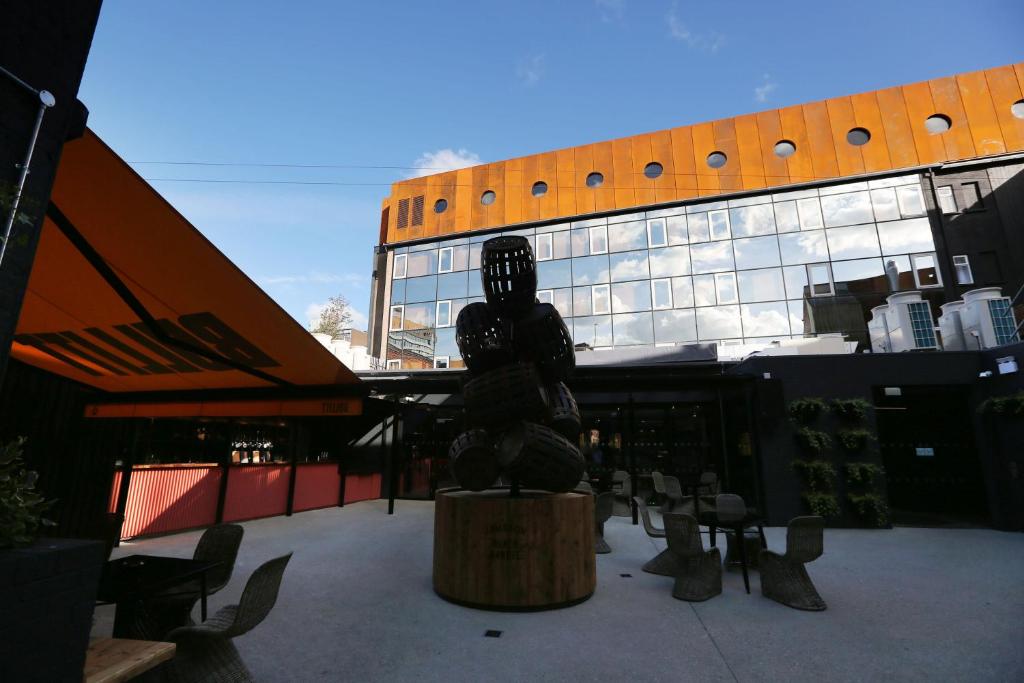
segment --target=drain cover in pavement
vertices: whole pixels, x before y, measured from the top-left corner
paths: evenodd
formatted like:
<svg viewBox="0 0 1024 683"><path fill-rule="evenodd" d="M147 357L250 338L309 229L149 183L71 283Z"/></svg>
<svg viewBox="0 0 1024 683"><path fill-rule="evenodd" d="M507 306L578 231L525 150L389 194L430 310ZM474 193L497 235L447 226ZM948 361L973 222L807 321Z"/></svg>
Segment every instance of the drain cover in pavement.
<svg viewBox="0 0 1024 683"><path fill-rule="evenodd" d="M502 634L502 630L486 630L484 636L492 638L499 638Z"/></svg>

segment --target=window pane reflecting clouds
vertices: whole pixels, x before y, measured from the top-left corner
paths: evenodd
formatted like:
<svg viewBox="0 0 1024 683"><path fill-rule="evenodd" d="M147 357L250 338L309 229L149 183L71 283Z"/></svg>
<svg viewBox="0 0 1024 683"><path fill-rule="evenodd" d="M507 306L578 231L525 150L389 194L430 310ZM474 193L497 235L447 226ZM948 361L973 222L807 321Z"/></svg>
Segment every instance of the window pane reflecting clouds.
<svg viewBox="0 0 1024 683"><path fill-rule="evenodd" d="M743 333L745 337L757 336L790 335L790 327L787 303L781 302L751 304L741 306Z"/></svg>
<svg viewBox="0 0 1024 683"><path fill-rule="evenodd" d="M874 224L830 229L826 231L829 253L832 259L837 260L876 256L880 255L878 239Z"/></svg>
<svg viewBox="0 0 1024 683"><path fill-rule="evenodd" d="M730 270L734 269L733 251L730 241L723 241L712 243L690 245L691 266L694 273L709 273Z"/></svg>
<svg viewBox="0 0 1024 683"><path fill-rule="evenodd" d="M407 277L417 277L437 273L437 250L428 250L409 254L407 262Z"/></svg>
<svg viewBox="0 0 1024 683"><path fill-rule="evenodd" d="M775 222L772 204L762 204L760 205L729 209L733 237L746 237L771 234L775 234Z"/></svg>
<svg viewBox="0 0 1024 683"><path fill-rule="evenodd" d="M795 200L774 204L775 219L778 233L785 233L799 231L800 227Z"/></svg>
<svg viewBox="0 0 1024 683"><path fill-rule="evenodd" d="M611 278L612 282L650 278L648 266L647 250L630 252L610 255Z"/></svg>
<svg viewBox="0 0 1024 683"><path fill-rule="evenodd" d="M883 254L903 254L918 251L931 251L935 249L928 217L917 218L878 224L878 232Z"/></svg>
<svg viewBox="0 0 1024 683"><path fill-rule="evenodd" d="M891 290L886 277L882 260L878 258L869 258L850 261L836 262L832 264L833 276L838 293L848 292L855 293L878 292L887 292Z"/></svg>
<svg viewBox="0 0 1024 683"><path fill-rule="evenodd" d="M811 231L778 236L783 264L787 265L827 260L828 253L824 231Z"/></svg>
<svg viewBox="0 0 1024 683"><path fill-rule="evenodd" d="M694 295L692 279L689 277L677 277L672 279L673 301L674 308L686 308L694 306Z"/></svg>
<svg viewBox="0 0 1024 683"><path fill-rule="evenodd" d="M634 221L608 226L608 251L614 252L648 248L645 221Z"/></svg>
<svg viewBox="0 0 1024 683"><path fill-rule="evenodd" d="M784 300L786 296L782 271L779 267L761 270L742 271L737 274L740 299L743 303Z"/></svg>
<svg viewBox="0 0 1024 683"><path fill-rule="evenodd" d="M710 236L707 213L687 214L689 241L691 244L697 242L709 242Z"/></svg>
<svg viewBox="0 0 1024 683"><path fill-rule="evenodd" d="M575 344L585 343L592 347L611 346L613 342L611 315L588 317L576 317L573 321L573 339Z"/></svg>
<svg viewBox="0 0 1024 683"><path fill-rule="evenodd" d="M653 315L655 343L684 342L692 342L697 340L696 325L696 314L694 310L657 311Z"/></svg>
<svg viewBox="0 0 1024 683"><path fill-rule="evenodd" d="M538 288L543 289L550 289L560 287L568 287L572 285L571 261L567 260L561 260L559 261L548 261L540 262L536 264L538 282Z"/></svg>
<svg viewBox="0 0 1024 683"><path fill-rule="evenodd" d="M714 279L714 275L702 275L693 277L693 294L696 307L717 305L717 298Z"/></svg>
<svg viewBox="0 0 1024 683"><path fill-rule="evenodd" d="M608 255L598 255L589 257L579 258L572 259L572 273L574 285L581 285L608 282L609 276Z"/></svg>
<svg viewBox="0 0 1024 683"><path fill-rule="evenodd" d="M877 221L897 220L901 217L896 198L896 194L894 188L884 188L872 190L870 194L875 216Z"/></svg>
<svg viewBox="0 0 1024 683"><path fill-rule="evenodd" d="M797 301L788 301L787 303L789 314L791 333L795 335L811 334L811 330L805 324L805 303L802 299Z"/></svg>
<svg viewBox="0 0 1024 683"><path fill-rule="evenodd" d="M573 300L572 290L568 288L554 290L553 295L553 304L563 318L570 318L573 314L572 298Z"/></svg>
<svg viewBox="0 0 1024 683"><path fill-rule="evenodd" d="M733 240L736 269L746 269L767 267L780 265L780 254L777 236L770 236Z"/></svg>
<svg viewBox="0 0 1024 683"><path fill-rule="evenodd" d="M701 308L696 309L698 336L700 340L713 340L737 338L742 337L742 329L739 309L736 305Z"/></svg>
<svg viewBox="0 0 1024 683"><path fill-rule="evenodd" d="M651 310L651 287L649 281L643 281L613 284L611 289L612 303L612 313L626 313Z"/></svg>
<svg viewBox="0 0 1024 683"><path fill-rule="evenodd" d="M644 344L654 344L654 338L651 313L620 314L613 316L613 322L614 342L616 346L620 346Z"/></svg>
<svg viewBox="0 0 1024 683"><path fill-rule="evenodd" d="M820 201L826 227L842 226L873 222L873 215L869 195L867 191L835 195L822 197Z"/></svg>
<svg viewBox="0 0 1024 683"><path fill-rule="evenodd" d="M406 279L406 302L419 302L428 301L436 299L437 283L437 276L425 276L427 277L410 278Z"/></svg>
<svg viewBox="0 0 1024 683"><path fill-rule="evenodd" d="M678 246L661 249L651 250L649 256L651 277L657 278L690 274L690 262L689 249L685 246Z"/></svg>
<svg viewBox="0 0 1024 683"><path fill-rule="evenodd" d="M811 230L823 227L821 212L819 202L817 198L805 198L797 201L797 205L801 228L804 230Z"/></svg>
<svg viewBox="0 0 1024 683"><path fill-rule="evenodd" d="M591 291L590 287L575 287L572 291L573 314L577 316L584 316L592 314L592 306Z"/></svg>
<svg viewBox="0 0 1024 683"><path fill-rule="evenodd" d="M808 285L806 267L804 266L791 266L783 269L787 295L788 299L798 299L803 298L809 294L806 289Z"/></svg>
<svg viewBox="0 0 1024 683"><path fill-rule="evenodd" d="M666 219L669 245L679 245L686 244L689 242L686 215L670 216Z"/></svg>
<svg viewBox="0 0 1024 683"><path fill-rule="evenodd" d="M404 330L412 330L430 328L434 326L434 316L436 304L433 302L428 303L406 305L405 310L405 317Z"/></svg>
<svg viewBox="0 0 1024 683"><path fill-rule="evenodd" d="M437 279L437 299L448 299L463 298L468 296L468 273L465 271L440 275Z"/></svg>

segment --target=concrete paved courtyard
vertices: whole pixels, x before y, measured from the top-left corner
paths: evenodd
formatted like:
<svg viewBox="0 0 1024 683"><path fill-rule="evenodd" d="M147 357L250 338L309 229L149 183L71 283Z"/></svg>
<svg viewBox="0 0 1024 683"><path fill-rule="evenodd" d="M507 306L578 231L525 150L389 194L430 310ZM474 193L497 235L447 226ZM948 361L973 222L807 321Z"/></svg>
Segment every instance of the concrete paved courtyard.
<svg viewBox="0 0 1024 683"><path fill-rule="evenodd" d="M592 599L572 608L539 613L486 612L452 605L435 596L431 588L433 503L397 501L397 514L388 517L384 500L243 523L245 535L231 584L210 599L211 611L236 601L248 576L261 562L291 550L296 552L286 571L277 606L263 624L234 642L258 681L582 681L586 680L681 681L1001 681L1024 680L1024 534L972 529L825 530L825 554L808 569L829 609L823 613L804 613L762 598L756 571L751 576L751 595L745 595L739 571L726 571L723 594L707 602L691 604L671 598L672 579L642 573L640 566L665 547L623 518L613 518L605 527L613 554L597 556L598 586ZM200 531L121 544L114 557L137 553L190 556ZM109 635L114 608L101 606L96 613L95 635ZM785 529L766 529L770 548L784 548ZM503 632L497 639L483 635L491 629Z"/></svg>

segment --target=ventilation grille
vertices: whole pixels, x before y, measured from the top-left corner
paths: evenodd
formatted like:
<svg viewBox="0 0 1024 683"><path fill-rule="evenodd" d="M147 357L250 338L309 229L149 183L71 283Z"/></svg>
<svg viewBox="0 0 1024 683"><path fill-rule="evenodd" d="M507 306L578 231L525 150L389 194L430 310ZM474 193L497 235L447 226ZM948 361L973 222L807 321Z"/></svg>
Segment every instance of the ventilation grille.
<svg viewBox="0 0 1024 683"><path fill-rule="evenodd" d="M413 197L412 204L412 215L411 226L423 226L424 206L424 195Z"/></svg>
<svg viewBox="0 0 1024 683"><path fill-rule="evenodd" d="M398 202L397 225L398 228L404 228L408 227L409 221L409 199L402 199Z"/></svg>

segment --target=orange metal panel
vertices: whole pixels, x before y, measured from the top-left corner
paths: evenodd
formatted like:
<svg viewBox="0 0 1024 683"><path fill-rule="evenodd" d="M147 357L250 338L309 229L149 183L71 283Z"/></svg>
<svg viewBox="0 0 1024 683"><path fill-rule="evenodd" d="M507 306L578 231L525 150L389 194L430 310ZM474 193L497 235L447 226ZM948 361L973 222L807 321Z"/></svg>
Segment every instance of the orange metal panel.
<svg viewBox="0 0 1024 683"><path fill-rule="evenodd" d="M712 152L717 151L713 123L703 123L690 127L693 140L694 161L696 169L698 194L704 196L717 194L721 189L719 169L711 168L707 162L707 158Z"/></svg>
<svg viewBox="0 0 1024 683"><path fill-rule="evenodd" d="M826 102L816 102L802 106L811 153L812 173L814 178L820 179L836 177L839 173L839 168L836 156L836 147L832 133ZM842 137L845 144L845 131Z"/></svg>
<svg viewBox="0 0 1024 683"><path fill-rule="evenodd" d="M783 137L794 142L796 146L796 153L786 159L790 182L797 183L809 182L814 176L812 160L812 150L802 109L799 105L780 109L779 114Z"/></svg>
<svg viewBox="0 0 1024 683"><path fill-rule="evenodd" d="M441 174L441 183L437 199L445 199L448 203L448 207L443 213L439 214L438 229L438 234L451 234L457 230L455 205L456 195L457 173L452 171ZM434 202L428 200L427 210L433 213Z"/></svg>
<svg viewBox="0 0 1024 683"><path fill-rule="evenodd" d="M538 200L541 219L547 219L559 216L559 203L560 189L558 181L557 162L557 155L553 151L539 155L539 178L548 184L548 192Z"/></svg>
<svg viewBox="0 0 1024 683"><path fill-rule="evenodd" d="M684 199L698 196L697 187L696 170L691 128L687 126L672 129L670 133L672 141L673 159L675 170L676 199Z"/></svg>
<svg viewBox="0 0 1024 683"><path fill-rule="evenodd" d="M651 149L650 139L648 135L639 135L629 138L632 164L630 182L634 189L637 204L650 204L655 202L654 182L645 176L644 169L649 162L653 160Z"/></svg>
<svg viewBox="0 0 1024 683"><path fill-rule="evenodd" d="M613 166L613 152L611 142L604 142L593 145L594 159L594 168L605 175L605 183L595 190L595 205L597 211L606 211L616 208L615 197L617 178L614 173Z"/></svg>
<svg viewBox="0 0 1024 683"><path fill-rule="evenodd" d="M163 533L210 525L215 522L222 467L216 466L183 466L152 467L136 466L132 471L121 538L130 538L146 534Z"/></svg>
<svg viewBox="0 0 1024 683"><path fill-rule="evenodd" d="M875 92L853 95L850 99L853 110L853 115L857 125L865 128L871 132L871 140L860 148L865 171L872 172L887 170L892 168L886 133Z"/></svg>
<svg viewBox="0 0 1024 683"><path fill-rule="evenodd" d="M976 153L980 155L1004 153L1006 149L984 71L978 71L959 76L955 79Z"/></svg>
<svg viewBox="0 0 1024 683"><path fill-rule="evenodd" d="M471 229L472 221L473 168L465 168L456 171L456 185L455 192L456 199L454 207L455 222L457 231L466 231ZM449 211L454 210L450 207Z"/></svg>
<svg viewBox="0 0 1024 683"><path fill-rule="evenodd" d="M485 226L490 227L497 226L513 222L508 220L505 215L505 162L498 162L487 165L488 172L487 189L495 192L496 196L495 202L485 208Z"/></svg>
<svg viewBox="0 0 1024 683"><path fill-rule="evenodd" d="M985 74L994 107L995 114L999 123L1005 146L1008 151L1017 151L1024 150L1024 119L1015 117L1011 111L1011 106L1016 102L1022 99L1022 89L1012 65L987 70Z"/></svg>
<svg viewBox="0 0 1024 683"><path fill-rule="evenodd" d="M612 141L612 154L615 201L617 207L624 208L636 205L634 185L631 181L632 175L632 147L628 138L621 138Z"/></svg>
<svg viewBox="0 0 1024 683"><path fill-rule="evenodd" d="M920 164L936 163L946 159L946 150L941 136L929 134L925 127L925 119L937 112L932 97L932 92L927 82L905 85L902 89L911 131L914 138Z"/></svg>
<svg viewBox="0 0 1024 683"><path fill-rule="evenodd" d="M736 142L739 152L738 158L741 177L741 182L743 189L755 189L765 187L765 174L761 143L757 123L757 116L752 114L736 117L735 121ZM769 150L765 152L774 156Z"/></svg>
<svg viewBox="0 0 1024 683"><path fill-rule="evenodd" d="M521 187L519 193L522 210L522 221L532 221L540 219L540 203L542 198L536 198L532 196L532 185L536 182L544 179L540 177L539 165L540 161L540 155L532 155L521 159L522 169L520 173ZM550 190L551 183L547 180Z"/></svg>
<svg viewBox="0 0 1024 683"><path fill-rule="evenodd" d="M654 180L656 202L665 202L673 200L676 196L674 176L675 170L673 159L671 135L669 131L658 131L650 135L652 154L652 159L663 166L663 175Z"/></svg>
<svg viewBox="0 0 1024 683"><path fill-rule="evenodd" d="M877 91L876 95L883 128L885 132L888 152L893 168L910 167L918 165L919 161L914 137L910 124L902 89L897 87Z"/></svg>
<svg viewBox="0 0 1024 683"><path fill-rule="evenodd" d="M488 165L472 167L471 171L472 175L470 199L471 215L470 227L474 230L487 227L487 215L486 208L480 201L482 194L487 188L489 180L489 174Z"/></svg>
<svg viewBox="0 0 1024 683"><path fill-rule="evenodd" d="M716 121L712 123L716 147L727 155L727 162L719 171L720 187L722 191L733 191L742 189L740 158L739 149L737 144L734 120L730 118Z"/></svg>
<svg viewBox="0 0 1024 683"><path fill-rule="evenodd" d="M246 465L231 467L224 504L223 517L224 522L237 521L284 514L286 507L290 475L290 465Z"/></svg>
<svg viewBox="0 0 1024 683"><path fill-rule="evenodd" d="M832 132L832 139L840 175L851 175L864 173L864 162L860 147L849 144L846 138L848 131L859 126L855 118L852 104L849 98L843 97L826 100L829 124ZM875 133L868 129L873 138Z"/></svg>
<svg viewBox="0 0 1024 683"><path fill-rule="evenodd" d="M574 187L577 188L576 195L576 208L578 213L590 213L596 211L596 194L595 190L586 186L586 178L588 174L596 170L594 166L594 145L585 145L575 148L574 157Z"/></svg>
<svg viewBox="0 0 1024 683"><path fill-rule="evenodd" d="M778 110L771 110L756 114L756 123L760 147L763 151L762 158L766 184L768 187L789 183L789 172L786 158L778 157L774 152L774 146L781 140L788 139L783 133ZM796 151L793 156L807 154L808 150L802 148L792 140L796 146Z"/></svg>
<svg viewBox="0 0 1024 683"><path fill-rule="evenodd" d="M951 120L951 126L950 130L940 135L945 147L947 160L963 159L975 156L975 148L970 129L960 96L959 90L955 77L935 79L929 82L933 100L938 112L947 115Z"/></svg>
<svg viewBox="0 0 1024 683"><path fill-rule="evenodd" d="M575 175L575 167L574 150L571 148L555 151L557 168L558 198L558 210L557 215L564 216L571 216L577 214L577 189Z"/></svg>
<svg viewBox="0 0 1024 683"><path fill-rule="evenodd" d="M438 224L439 222L439 216L432 209L434 203L441 192L442 184L442 177L439 173L426 177L426 189L424 199L423 216L424 234L428 236L435 236L439 234Z"/></svg>
<svg viewBox="0 0 1024 683"><path fill-rule="evenodd" d="M296 469L293 508L294 512L339 505L340 482L339 468L337 463L306 463L298 465Z"/></svg>

